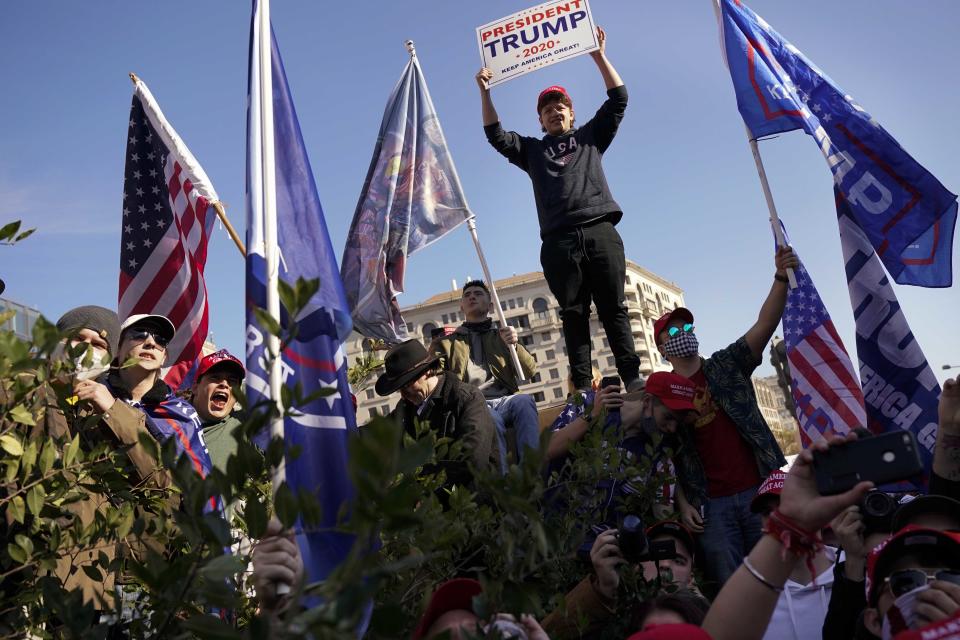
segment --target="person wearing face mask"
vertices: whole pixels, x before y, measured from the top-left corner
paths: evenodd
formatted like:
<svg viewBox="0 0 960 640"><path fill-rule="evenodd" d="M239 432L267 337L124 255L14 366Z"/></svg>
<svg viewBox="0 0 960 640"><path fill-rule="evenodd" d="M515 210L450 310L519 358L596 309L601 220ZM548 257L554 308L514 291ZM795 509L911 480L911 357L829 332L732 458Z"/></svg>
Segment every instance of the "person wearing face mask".
<svg viewBox="0 0 960 640"><path fill-rule="evenodd" d="M919 629L960 615L960 533L908 525L884 543L870 552L867 561L867 574L865 584L868 606L864 613L864 624L870 632L884 640L889 640L906 631Z"/></svg>
<svg viewBox="0 0 960 640"><path fill-rule="evenodd" d="M655 340L659 351L673 367L674 372L691 380L697 390L695 402L701 414L692 426L681 431L681 448L676 460L680 482L677 500L682 522L694 532L703 533L701 540L708 577L719 585L723 584L762 535L759 515L751 512L749 506L761 483L770 473L787 463L758 406L750 375L762 361L763 352L783 314L787 295L787 269L799 267L799 260L788 245L776 251L774 282L753 326L733 344L705 358L700 355L691 312L681 306L665 314L654 323Z"/></svg>
<svg viewBox="0 0 960 640"><path fill-rule="evenodd" d="M233 389L241 385L245 376L245 369L240 360L224 349L208 355L201 359L191 391L191 402L202 422L202 431L213 465L225 473L229 457L237 452L237 429L242 423L233 412L237 402Z"/></svg>

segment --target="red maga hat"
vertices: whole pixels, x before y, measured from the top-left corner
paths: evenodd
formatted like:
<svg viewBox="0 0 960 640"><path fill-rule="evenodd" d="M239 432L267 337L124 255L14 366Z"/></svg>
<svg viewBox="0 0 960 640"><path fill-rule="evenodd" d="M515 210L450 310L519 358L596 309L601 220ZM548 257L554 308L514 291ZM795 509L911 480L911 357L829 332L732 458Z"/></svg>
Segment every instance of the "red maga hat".
<svg viewBox="0 0 960 640"><path fill-rule="evenodd" d="M216 352L210 354L201 359L197 372L196 377L198 379L208 372L211 368L218 366L229 367L238 373L242 379L245 375L245 369L241 361L236 357L229 353L225 348Z"/></svg>
<svg viewBox="0 0 960 640"><path fill-rule="evenodd" d="M779 470L773 470L770 474L764 481L751 501L750 506L750 510L754 513L759 513L761 509L761 504L769 497L779 497L782 491L785 479L787 474Z"/></svg>
<svg viewBox="0 0 960 640"><path fill-rule="evenodd" d="M450 611L460 610L473 611L473 598L482 593L482 586L478 581L466 578L455 578L441 584L433 593L429 603L412 636L412 640L419 640L442 615Z"/></svg>
<svg viewBox="0 0 960 640"><path fill-rule="evenodd" d="M557 93L562 94L569 106L572 108L572 102L565 88L559 85L551 85L539 93L537 104L537 110L538 116L543 105L547 101L544 99L551 95L549 94Z"/></svg>
<svg viewBox="0 0 960 640"><path fill-rule="evenodd" d="M668 408L674 411L698 411L693 401L696 391L692 382L687 378L673 372L655 372L647 378L644 391L656 397Z"/></svg>
<svg viewBox="0 0 960 640"><path fill-rule="evenodd" d="M692 324L694 320L692 313L687 309L683 307L678 307L662 315L654 324L654 336L655 342L658 342L660 333L664 331L673 318L676 317Z"/></svg>

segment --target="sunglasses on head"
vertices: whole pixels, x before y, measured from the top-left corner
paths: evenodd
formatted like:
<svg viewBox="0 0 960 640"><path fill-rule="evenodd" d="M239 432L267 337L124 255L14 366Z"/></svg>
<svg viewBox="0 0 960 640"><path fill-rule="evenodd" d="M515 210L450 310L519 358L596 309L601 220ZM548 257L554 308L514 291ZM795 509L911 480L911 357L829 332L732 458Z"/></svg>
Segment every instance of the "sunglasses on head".
<svg viewBox="0 0 960 640"><path fill-rule="evenodd" d="M675 326L668 329L668 336L673 337L677 335L682 331L686 333L689 333L693 331L694 327L693 323L686 323L680 327Z"/></svg>
<svg viewBox="0 0 960 640"><path fill-rule="evenodd" d="M152 337L155 343L160 347L164 348L168 345L169 341L166 337L160 335L155 331L144 329L132 329L127 334L127 338L137 342L144 342L148 337Z"/></svg>
<svg viewBox="0 0 960 640"><path fill-rule="evenodd" d="M893 572L883 580L889 586L894 597L898 597L908 592L925 585L935 579L960 585L960 572L947 569L942 569L929 573L921 569L908 569Z"/></svg>

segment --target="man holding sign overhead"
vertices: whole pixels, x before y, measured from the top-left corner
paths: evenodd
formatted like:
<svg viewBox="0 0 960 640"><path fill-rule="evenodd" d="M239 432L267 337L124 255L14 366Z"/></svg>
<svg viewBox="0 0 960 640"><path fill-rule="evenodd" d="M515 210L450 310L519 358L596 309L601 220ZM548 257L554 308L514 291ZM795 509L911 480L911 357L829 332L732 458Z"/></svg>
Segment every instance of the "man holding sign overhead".
<svg viewBox="0 0 960 640"><path fill-rule="evenodd" d="M636 354L624 300L625 260L622 240L614 227L623 213L610 193L601 163L602 155L613 140L626 108L627 92L622 80L605 55L605 31L597 27L598 50L590 52L605 82L608 97L592 119L580 127L574 127L575 114L571 99L563 87L555 84L542 91L537 99L537 112L544 136L540 138L527 137L503 129L490 95L489 84L493 74L489 68L482 68L475 77L481 94L483 124L488 141L496 150L529 175L533 185L542 241L541 260L545 278L560 307L572 379L577 389L589 389L592 377L589 317L591 301L595 304L615 358L618 371L628 391L640 389L639 359Z"/></svg>

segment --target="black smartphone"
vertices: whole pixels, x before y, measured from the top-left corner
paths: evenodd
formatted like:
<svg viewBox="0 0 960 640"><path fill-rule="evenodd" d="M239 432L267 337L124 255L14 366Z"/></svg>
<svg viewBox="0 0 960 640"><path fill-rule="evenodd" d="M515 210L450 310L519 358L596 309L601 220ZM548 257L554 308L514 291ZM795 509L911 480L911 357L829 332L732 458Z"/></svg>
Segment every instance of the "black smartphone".
<svg viewBox="0 0 960 640"><path fill-rule="evenodd" d="M821 495L830 495L845 492L861 481L871 481L878 485L907 479L922 473L923 467L914 435L908 431L886 433L834 446L825 452L813 451L813 465L818 489Z"/></svg>
<svg viewBox="0 0 960 640"><path fill-rule="evenodd" d="M606 376L601 379L600 384L600 390L609 386L615 386L619 388L621 387L621 379L617 376ZM621 409L617 408L610 408L607 413L619 413Z"/></svg>

